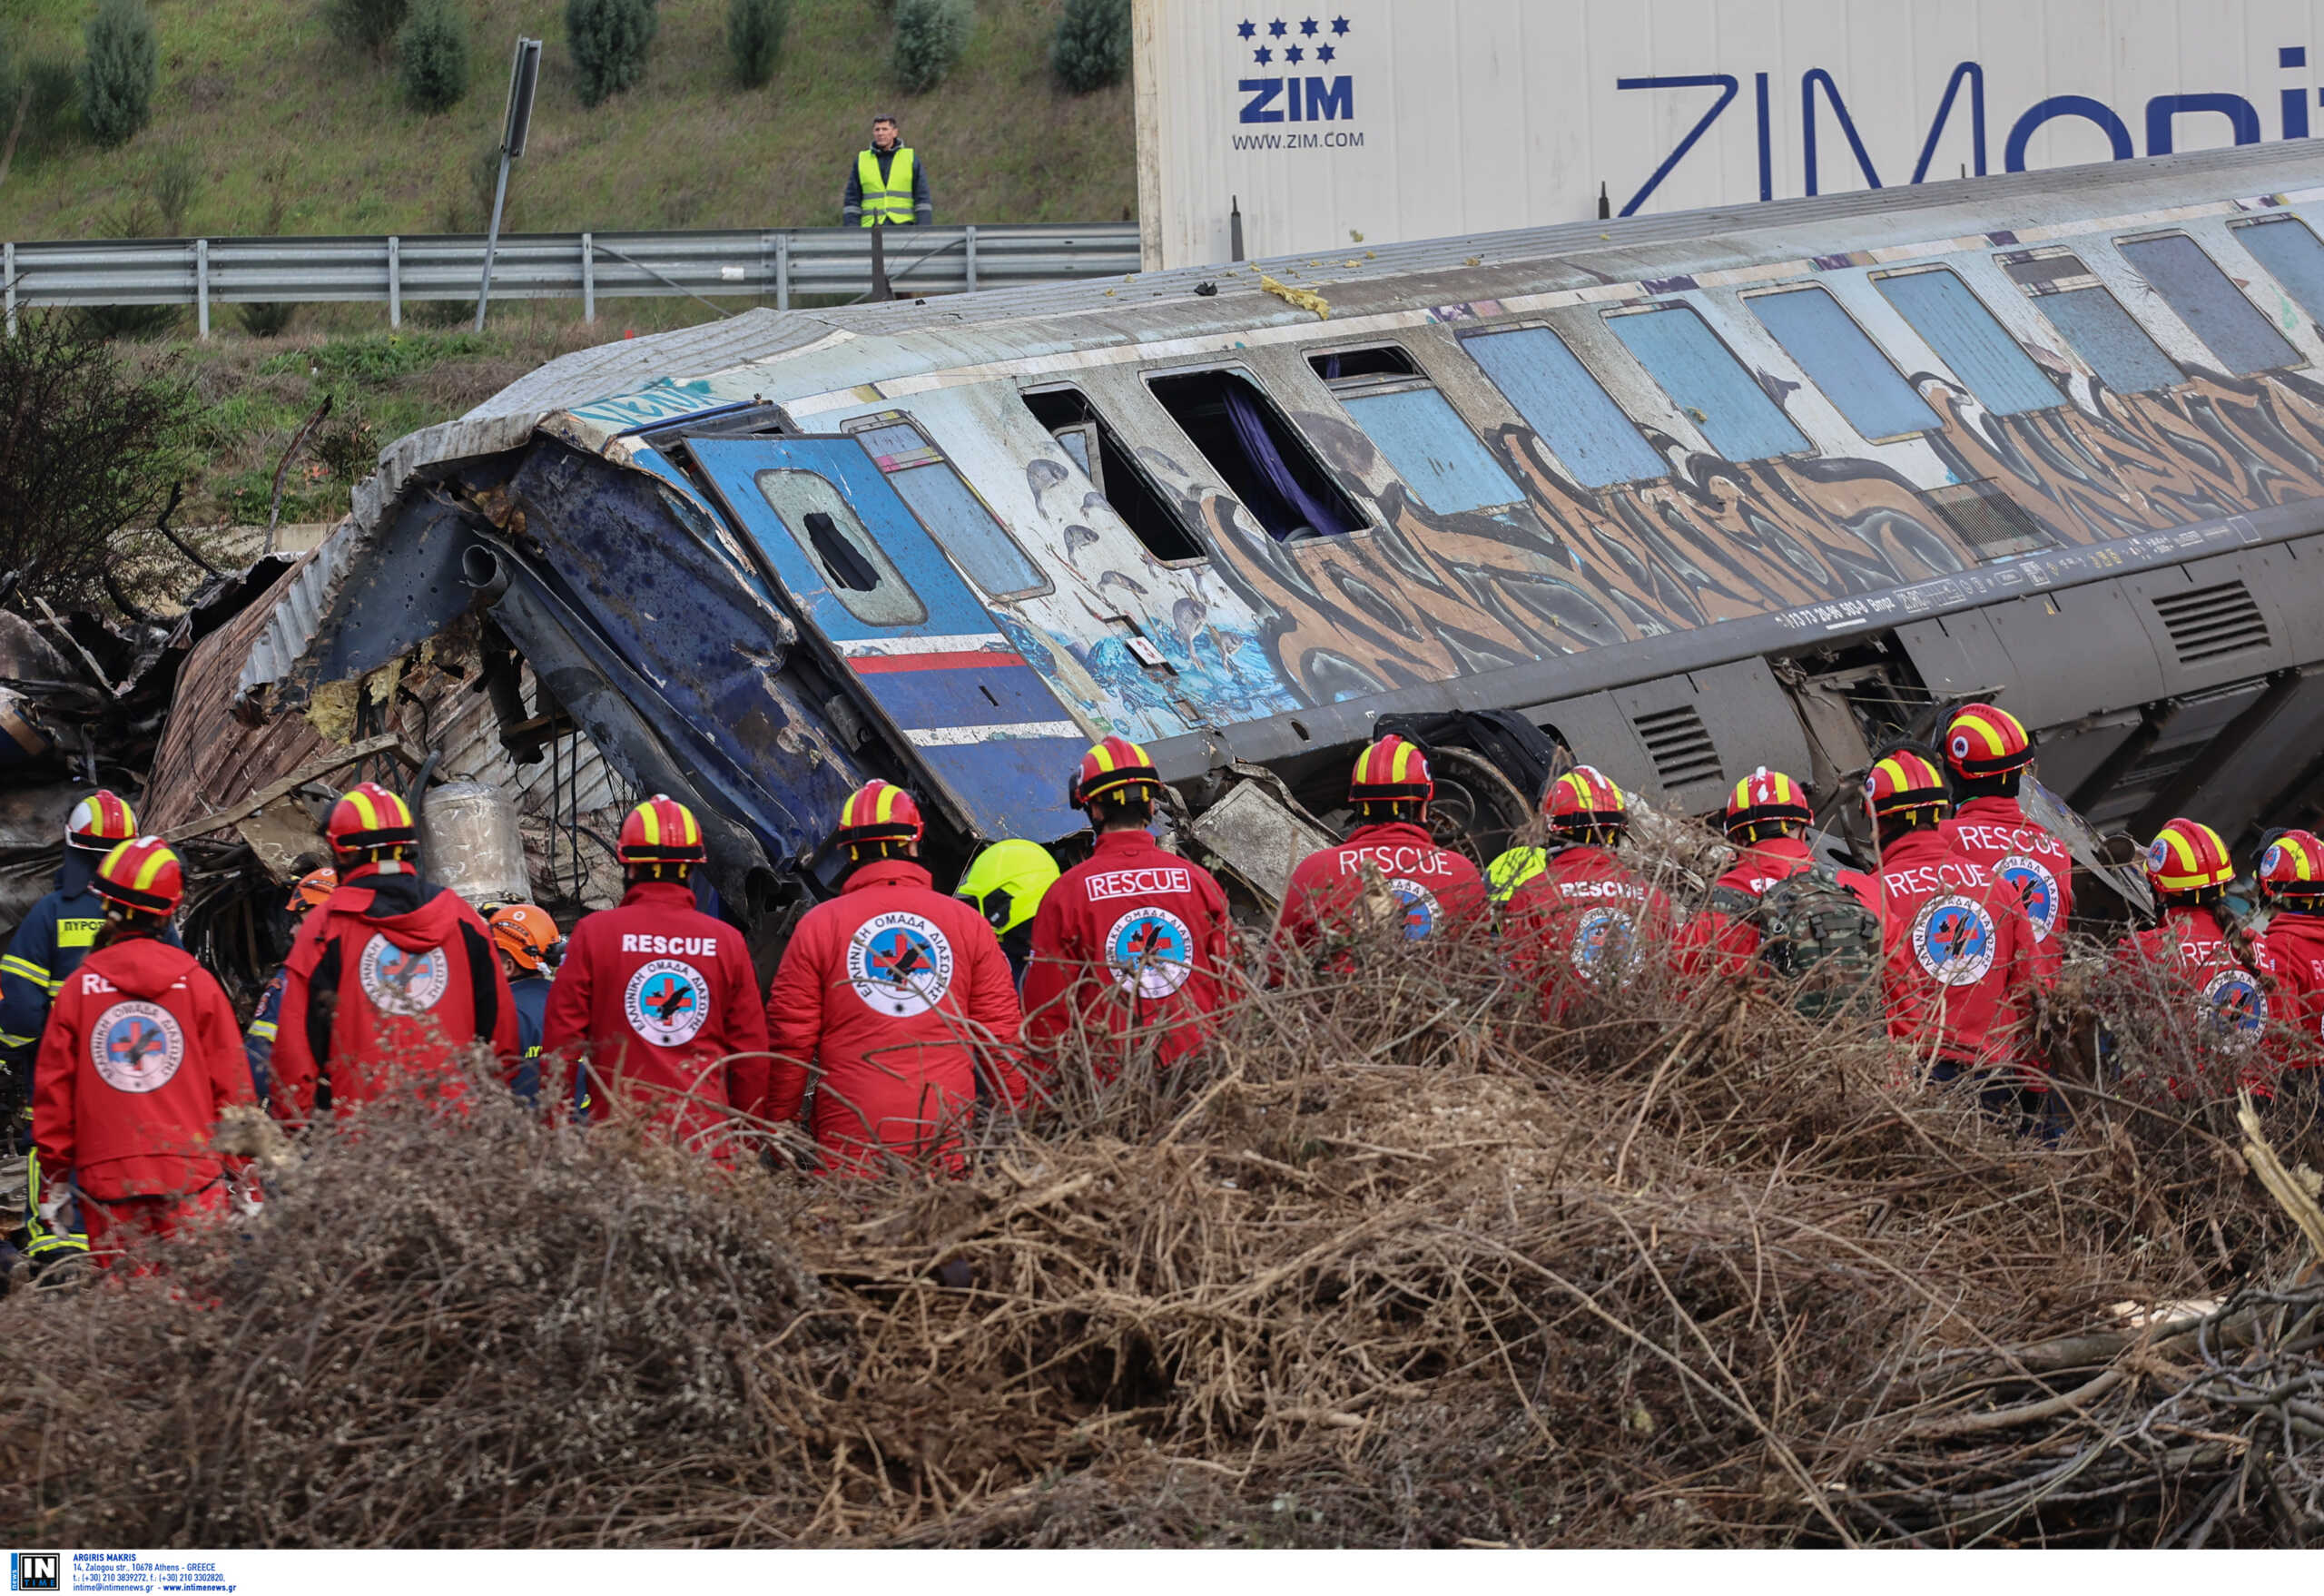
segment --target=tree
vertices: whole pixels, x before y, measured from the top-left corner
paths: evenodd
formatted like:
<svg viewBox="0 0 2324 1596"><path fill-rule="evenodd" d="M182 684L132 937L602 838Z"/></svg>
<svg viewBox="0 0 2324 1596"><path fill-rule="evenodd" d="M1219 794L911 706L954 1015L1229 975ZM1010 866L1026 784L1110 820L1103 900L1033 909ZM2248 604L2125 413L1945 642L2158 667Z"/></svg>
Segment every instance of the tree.
<svg viewBox="0 0 2324 1596"><path fill-rule="evenodd" d="M470 62L466 9L454 0L417 0L396 38L400 92L408 106L431 115L447 110L460 101L468 88Z"/></svg>
<svg viewBox="0 0 2324 1596"><path fill-rule="evenodd" d="M651 0L567 0L566 15L567 43L574 60L577 90L584 105L595 106L606 98L633 87L644 76L649 46L658 25L658 15Z"/></svg>
<svg viewBox="0 0 2324 1596"><path fill-rule="evenodd" d="M181 440L198 416L198 401L166 365L152 375L130 369L117 350L65 314L24 314L16 337L0 339L0 573L17 572L23 589L62 606L92 605L103 590L104 576L119 563L114 540L124 528L150 525L183 468Z"/></svg>
<svg viewBox="0 0 2324 1596"><path fill-rule="evenodd" d="M323 0L322 9L325 24L334 38L346 47L369 55L376 62L383 62L406 20L411 0Z"/></svg>
<svg viewBox="0 0 2324 1596"><path fill-rule="evenodd" d="M102 0L84 28L85 54L79 74L83 115L92 134L100 144L111 147L124 143L147 123L158 81L158 47L153 25L143 0Z"/></svg>
<svg viewBox="0 0 2324 1596"><path fill-rule="evenodd" d="M921 94L940 84L963 54L975 20L971 0L896 0L895 28L890 55L890 69L900 87L909 94Z"/></svg>
<svg viewBox="0 0 2324 1596"><path fill-rule="evenodd" d="M1067 0L1051 43L1050 62L1053 75L1069 93L1086 94L1118 82L1131 66L1131 0Z"/></svg>
<svg viewBox="0 0 2324 1596"><path fill-rule="evenodd" d="M732 0L727 26L728 45L738 80L746 86L758 87L769 82L778 62L790 15L790 0Z"/></svg>

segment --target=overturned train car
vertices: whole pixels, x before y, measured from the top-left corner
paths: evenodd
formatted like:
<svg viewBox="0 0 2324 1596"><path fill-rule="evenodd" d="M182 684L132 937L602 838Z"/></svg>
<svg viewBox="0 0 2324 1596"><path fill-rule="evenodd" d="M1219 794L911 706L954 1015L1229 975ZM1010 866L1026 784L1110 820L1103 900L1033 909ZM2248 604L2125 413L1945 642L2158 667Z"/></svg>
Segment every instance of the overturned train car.
<svg viewBox="0 0 2324 1596"><path fill-rule="evenodd" d="M772 926L838 874L819 843L846 791L876 774L919 790L955 862L980 840L1074 834L1066 777L1088 741L1116 732L1148 744L1183 800L1180 830L1263 900L1341 799L1348 755L1383 723L1425 725L1445 754L1442 823L1488 852L1523 815L1546 734L1657 801L1700 813L1759 763L1810 773L1834 806L1876 743L1966 695L1996 695L2038 734L2043 782L2101 828L2143 835L2172 812L2201 813L2232 838L2315 817L2324 784L2324 152L2297 143L1527 232L1082 284L735 319L570 356L387 453L350 517L286 586L241 664L237 714L261 724L458 643L511 749L569 723L632 786L685 796L712 825L715 878L742 919Z"/></svg>

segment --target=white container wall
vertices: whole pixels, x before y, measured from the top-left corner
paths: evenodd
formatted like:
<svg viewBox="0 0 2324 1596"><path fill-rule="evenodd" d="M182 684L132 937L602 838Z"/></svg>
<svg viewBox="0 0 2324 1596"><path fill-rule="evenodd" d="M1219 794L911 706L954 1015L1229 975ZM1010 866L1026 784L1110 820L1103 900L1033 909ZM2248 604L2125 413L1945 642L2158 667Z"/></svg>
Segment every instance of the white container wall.
<svg viewBox="0 0 2324 1596"><path fill-rule="evenodd" d="M1231 212L1239 202L1246 256L1359 251L1364 244L1572 222L1597 216L1601 191L1616 217L2324 134L2324 0L1341 0L1312 6L1232 0L1136 0L1137 129L1144 261L1151 268L1229 261Z"/></svg>

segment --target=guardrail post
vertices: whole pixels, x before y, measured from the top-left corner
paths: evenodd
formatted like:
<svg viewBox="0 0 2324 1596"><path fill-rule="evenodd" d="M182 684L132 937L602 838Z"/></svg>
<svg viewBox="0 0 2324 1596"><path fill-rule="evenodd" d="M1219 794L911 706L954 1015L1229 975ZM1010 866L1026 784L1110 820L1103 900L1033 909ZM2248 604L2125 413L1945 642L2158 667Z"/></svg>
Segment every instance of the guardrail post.
<svg viewBox="0 0 2324 1596"><path fill-rule="evenodd" d="M978 269L978 227L971 223L965 228L966 291L974 292L979 290Z"/></svg>
<svg viewBox="0 0 2324 1596"><path fill-rule="evenodd" d="M387 238L387 260L388 301L391 329L399 329L400 324L399 236L391 235Z"/></svg>
<svg viewBox="0 0 2324 1596"><path fill-rule="evenodd" d="M210 335L209 258L208 239L202 238L194 241L194 260L196 284L197 322L198 338L206 340Z"/></svg>
<svg viewBox="0 0 2324 1596"><path fill-rule="evenodd" d="M777 310L787 310L791 306L791 232L784 229L775 234Z"/></svg>
<svg viewBox="0 0 2324 1596"><path fill-rule="evenodd" d="M17 333L15 246L12 241L0 246L0 281L4 283L6 334L13 338Z"/></svg>
<svg viewBox="0 0 2324 1596"><path fill-rule="evenodd" d="M582 287L585 322L594 323L596 320L594 271L595 250L592 233L584 232L580 236Z"/></svg>

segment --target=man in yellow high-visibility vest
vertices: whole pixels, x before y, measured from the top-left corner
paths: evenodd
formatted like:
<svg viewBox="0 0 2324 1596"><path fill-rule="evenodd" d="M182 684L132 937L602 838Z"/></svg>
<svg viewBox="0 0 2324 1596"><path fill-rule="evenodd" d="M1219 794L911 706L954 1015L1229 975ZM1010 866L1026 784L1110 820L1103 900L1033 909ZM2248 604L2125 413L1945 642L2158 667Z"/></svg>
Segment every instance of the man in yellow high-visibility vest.
<svg viewBox="0 0 2324 1596"><path fill-rule="evenodd" d="M912 148L900 144L900 126L893 114L881 113L872 122L870 147L859 152L851 170L842 200L842 225L932 225L932 207L924 168Z"/></svg>

